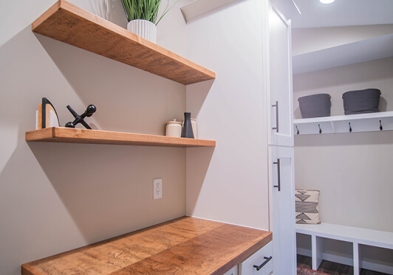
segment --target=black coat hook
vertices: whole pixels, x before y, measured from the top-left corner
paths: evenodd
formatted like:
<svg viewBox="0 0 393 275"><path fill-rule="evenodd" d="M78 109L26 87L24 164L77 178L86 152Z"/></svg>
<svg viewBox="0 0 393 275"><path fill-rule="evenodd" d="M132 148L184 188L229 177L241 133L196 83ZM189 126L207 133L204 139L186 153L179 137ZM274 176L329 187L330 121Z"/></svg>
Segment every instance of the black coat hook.
<svg viewBox="0 0 393 275"><path fill-rule="evenodd" d="M352 130L351 123L349 121L349 131L351 134Z"/></svg>
<svg viewBox="0 0 393 275"><path fill-rule="evenodd" d="M297 126L295 126L297 131L297 135L301 134L300 133L299 130Z"/></svg>
<svg viewBox="0 0 393 275"><path fill-rule="evenodd" d="M380 127L380 131L384 130L383 129L383 127L381 121L382 120L379 120L380 125L379 129Z"/></svg>
<svg viewBox="0 0 393 275"><path fill-rule="evenodd" d="M322 130L320 126L320 124L318 124L319 130L319 134L322 134Z"/></svg>

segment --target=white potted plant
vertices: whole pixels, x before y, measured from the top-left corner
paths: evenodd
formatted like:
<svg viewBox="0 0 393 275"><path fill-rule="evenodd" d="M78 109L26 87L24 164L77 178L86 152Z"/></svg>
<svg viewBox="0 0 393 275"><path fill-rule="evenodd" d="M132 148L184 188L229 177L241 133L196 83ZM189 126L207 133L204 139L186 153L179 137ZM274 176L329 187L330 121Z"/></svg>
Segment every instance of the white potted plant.
<svg viewBox="0 0 393 275"><path fill-rule="evenodd" d="M121 0L128 21L127 30L128 30L156 44L156 26L166 14L179 0L178 0L173 4L169 7L169 0L167 5L161 15L159 15L159 11L161 0Z"/></svg>

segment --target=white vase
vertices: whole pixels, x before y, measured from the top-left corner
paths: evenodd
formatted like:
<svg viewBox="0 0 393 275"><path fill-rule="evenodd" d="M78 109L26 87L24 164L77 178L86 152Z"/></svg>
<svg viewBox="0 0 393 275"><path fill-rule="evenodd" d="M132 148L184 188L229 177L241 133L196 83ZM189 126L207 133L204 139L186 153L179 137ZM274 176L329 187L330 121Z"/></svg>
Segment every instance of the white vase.
<svg viewBox="0 0 393 275"><path fill-rule="evenodd" d="M141 19L137 19L130 21L127 25L127 30L136 34L141 37L150 41L154 43L156 43L156 25L150 21Z"/></svg>

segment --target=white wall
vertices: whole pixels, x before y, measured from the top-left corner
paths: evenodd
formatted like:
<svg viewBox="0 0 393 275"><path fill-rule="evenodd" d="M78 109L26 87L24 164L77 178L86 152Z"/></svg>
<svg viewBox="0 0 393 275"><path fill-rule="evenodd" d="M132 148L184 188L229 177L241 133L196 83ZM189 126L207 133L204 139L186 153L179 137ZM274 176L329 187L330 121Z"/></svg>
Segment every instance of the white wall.
<svg viewBox="0 0 393 275"><path fill-rule="evenodd" d="M322 222L334 223L393 232L393 221L390 217L393 204L391 197L393 193L393 187L391 173L391 164L393 160L393 131L375 132L343 134L307 135L295 137L296 188L317 189L321 191L320 204L320 213ZM297 99L301 96L318 93L329 93L332 97L332 116L344 114L341 96L345 91L368 88L380 88L382 95L380 107L381 111L393 111L393 94L391 90L393 83L393 59L389 58L347 66L294 76L294 102L295 118L301 118Z"/></svg>
<svg viewBox="0 0 393 275"><path fill-rule="evenodd" d="M262 18L264 2L256 0L247 0L228 5L192 21L187 26L189 57L217 73L216 81L187 86L187 108L198 120L200 136L217 140L217 148L203 150L187 149L187 214L200 217L259 228L268 229L267 149L265 94L262 68L263 38L264 27Z"/></svg>
<svg viewBox="0 0 393 275"><path fill-rule="evenodd" d="M35 128L35 111L43 96L49 98L56 107L62 125L74 119L65 107L69 104L78 112L83 112L89 103L97 104L97 114L86 120L98 129L125 131L163 135L166 122L174 118L181 119L186 106L186 91L185 86L48 38L32 33L30 24L56 1L52 0L16 0L0 2L0 141L0 274L13 275L20 274L20 264L58 253L184 215L185 211L186 150L174 148L72 144L25 143L25 132ZM171 29L162 40L166 47L180 54L185 52L185 24L179 9L173 9L159 25L158 45L160 42L160 30ZM78 5L125 27L126 22L119 0L72 0L74 4ZM163 177L163 200L152 200L153 178Z"/></svg>

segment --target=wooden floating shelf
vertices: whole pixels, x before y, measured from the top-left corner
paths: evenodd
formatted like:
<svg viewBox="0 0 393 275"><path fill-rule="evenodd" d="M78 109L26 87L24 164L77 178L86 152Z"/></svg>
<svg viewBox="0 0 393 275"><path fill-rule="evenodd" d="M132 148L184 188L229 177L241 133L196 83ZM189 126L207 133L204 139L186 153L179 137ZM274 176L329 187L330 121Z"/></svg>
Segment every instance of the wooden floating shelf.
<svg viewBox="0 0 393 275"><path fill-rule="evenodd" d="M294 133L299 135L310 134L326 134L358 132L381 131L393 130L393 112L383 112L360 114L337 116L322 117L301 119L296 119L293 121L294 125Z"/></svg>
<svg viewBox="0 0 393 275"><path fill-rule="evenodd" d="M31 142L51 142L74 143L103 144L126 145L160 146L169 147L181 147L185 148L192 147L215 147L217 143L213 140L208 140L184 138L169 137L165 136L119 132L95 130L80 129L57 127L51 127L53 128L48 128L26 132L26 141Z"/></svg>
<svg viewBox="0 0 393 275"><path fill-rule="evenodd" d="M215 79L215 73L192 62L155 44L140 37L115 24L63 0L59 0L36 20L32 23L32 30L35 32L83 49L132 66L163 77L186 85L201 82L207 80Z"/></svg>

